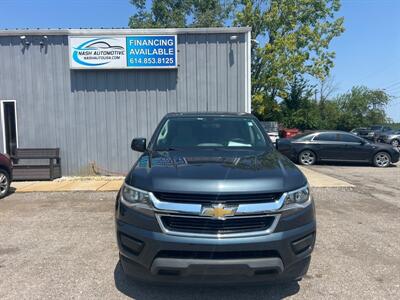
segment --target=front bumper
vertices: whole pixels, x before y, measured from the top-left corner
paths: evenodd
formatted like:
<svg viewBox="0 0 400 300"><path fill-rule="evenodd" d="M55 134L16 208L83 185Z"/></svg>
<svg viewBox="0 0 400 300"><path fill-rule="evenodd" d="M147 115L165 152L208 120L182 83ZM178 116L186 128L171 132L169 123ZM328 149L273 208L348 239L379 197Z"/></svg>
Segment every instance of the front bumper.
<svg viewBox="0 0 400 300"><path fill-rule="evenodd" d="M140 280L155 282L178 282L191 284L196 283L218 284L254 282L270 282L285 281L300 278L307 272L310 261L310 256L315 243L316 225L313 212L314 208L310 206L299 213L286 218L282 217L274 233L259 236L221 239L188 237L169 235L159 231L144 229L132 224L128 224L117 218L116 223L117 238L122 268L126 274ZM297 223L302 226L292 226Z"/></svg>
<svg viewBox="0 0 400 300"><path fill-rule="evenodd" d="M400 158L400 154L399 151L393 151L393 153L391 153L391 158L392 158L391 162L393 163L397 163L398 162Z"/></svg>

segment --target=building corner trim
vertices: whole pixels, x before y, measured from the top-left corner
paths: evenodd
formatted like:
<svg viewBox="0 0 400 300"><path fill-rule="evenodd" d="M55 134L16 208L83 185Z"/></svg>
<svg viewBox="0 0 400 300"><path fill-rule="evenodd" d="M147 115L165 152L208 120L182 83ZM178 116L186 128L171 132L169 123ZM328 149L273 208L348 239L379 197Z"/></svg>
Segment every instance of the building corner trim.
<svg viewBox="0 0 400 300"><path fill-rule="evenodd" d="M246 67L246 111L247 113L251 113L252 109L251 108L251 31L252 30L248 31L246 36L247 44L247 49L246 60L247 58Z"/></svg>

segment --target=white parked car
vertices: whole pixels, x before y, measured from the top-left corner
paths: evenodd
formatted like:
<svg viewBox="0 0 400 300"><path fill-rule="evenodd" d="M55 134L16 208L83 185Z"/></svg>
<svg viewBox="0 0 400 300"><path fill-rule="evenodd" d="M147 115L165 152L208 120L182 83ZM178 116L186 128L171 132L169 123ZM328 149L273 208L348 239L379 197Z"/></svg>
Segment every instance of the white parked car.
<svg viewBox="0 0 400 300"><path fill-rule="evenodd" d="M269 132L267 133L273 143L275 144L276 142L279 138L279 133L277 132Z"/></svg>
<svg viewBox="0 0 400 300"><path fill-rule="evenodd" d="M278 123L276 122L261 122L262 125L265 130L273 143L275 144L276 142L279 138Z"/></svg>

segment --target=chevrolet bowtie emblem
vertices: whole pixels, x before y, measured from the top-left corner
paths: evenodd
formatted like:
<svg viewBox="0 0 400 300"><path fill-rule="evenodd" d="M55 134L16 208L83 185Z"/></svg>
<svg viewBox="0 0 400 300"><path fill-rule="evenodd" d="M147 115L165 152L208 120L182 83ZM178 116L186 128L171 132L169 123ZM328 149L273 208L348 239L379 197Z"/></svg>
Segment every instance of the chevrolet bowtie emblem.
<svg viewBox="0 0 400 300"><path fill-rule="evenodd" d="M218 219L223 219L226 217L230 216L234 216L238 207L233 205L218 204L214 204L210 206L203 206L201 211L201 215L210 217Z"/></svg>

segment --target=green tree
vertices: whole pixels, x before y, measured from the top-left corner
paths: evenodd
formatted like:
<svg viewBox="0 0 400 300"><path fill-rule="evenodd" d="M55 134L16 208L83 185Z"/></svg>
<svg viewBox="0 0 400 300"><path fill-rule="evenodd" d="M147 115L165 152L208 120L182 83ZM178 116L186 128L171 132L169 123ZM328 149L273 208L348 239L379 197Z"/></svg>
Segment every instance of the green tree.
<svg viewBox="0 0 400 300"><path fill-rule="evenodd" d="M382 90L376 89L369 89L363 86L357 86L352 88L349 92L343 94L337 97L336 101L340 111L340 118L338 124L338 129L346 130L350 130L357 127L366 127L375 124L383 124L388 122L389 120L386 115L385 108L390 101L390 96Z"/></svg>
<svg viewBox="0 0 400 300"><path fill-rule="evenodd" d="M224 21L230 18L236 4L235 0L228 1L212 0L153 0L150 8L146 4L146 0L130 0L138 12L130 17L129 24L130 28L162 28L201 27L217 27L224 26Z"/></svg>
<svg viewBox="0 0 400 300"><path fill-rule="evenodd" d="M338 129L339 123L341 118L341 114L338 103L336 101L328 100L329 99L322 101L318 102L319 112L320 121L319 124L318 129L325 129L327 130Z"/></svg>
<svg viewBox="0 0 400 300"><path fill-rule="evenodd" d="M241 10L236 14L235 25L252 27L252 39L263 42L252 42L252 93L255 111L254 112L260 119L267 119L261 113L265 110L262 106L267 106L285 96L285 89L295 76L304 74L321 79L325 78L333 66L334 52L328 49L330 42L344 31L343 18L336 18L335 15L340 8L340 0L270 0L266 1L256 0L241 0Z"/></svg>
<svg viewBox="0 0 400 300"><path fill-rule="evenodd" d="M320 115L317 101L312 99L315 87L309 84L307 80L297 75L290 84L286 91L280 104L282 115L282 120L286 127L294 127L302 130L309 129L315 129L319 127L320 121Z"/></svg>
<svg viewBox="0 0 400 300"><path fill-rule="evenodd" d="M194 0L192 7L193 21L192 26L197 27L219 27L224 26L224 22L231 17L235 6L237 1L230 1L208 0Z"/></svg>

